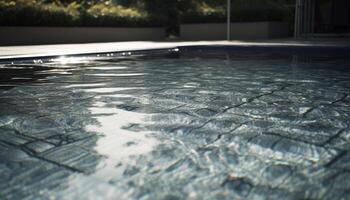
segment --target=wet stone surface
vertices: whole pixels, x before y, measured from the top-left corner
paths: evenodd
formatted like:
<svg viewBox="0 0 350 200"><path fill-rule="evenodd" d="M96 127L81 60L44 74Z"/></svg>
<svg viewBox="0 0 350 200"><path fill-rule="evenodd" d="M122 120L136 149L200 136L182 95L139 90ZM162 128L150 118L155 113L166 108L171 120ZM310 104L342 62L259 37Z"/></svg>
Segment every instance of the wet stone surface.
<svg viewBox="0 0 350 200"><path fill-rule="evenodd" d="M116 199L205 199L350 199L350 70L345 61L331 58L329 62L324 59L320 62L285 56L260 55L256 57L219 52L207 55L183 55L178 58L111 60L60 59L39 65L26 63L0 64L0 199Z"/></svg>

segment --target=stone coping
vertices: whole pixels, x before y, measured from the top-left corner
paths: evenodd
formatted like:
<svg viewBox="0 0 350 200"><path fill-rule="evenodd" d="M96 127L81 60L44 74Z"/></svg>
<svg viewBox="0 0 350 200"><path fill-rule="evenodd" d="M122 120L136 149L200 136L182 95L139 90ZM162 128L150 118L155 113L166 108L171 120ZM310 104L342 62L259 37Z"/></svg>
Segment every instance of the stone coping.
<svg viewBox="0 0 350 200"><path fill-rule="evenodd" d="M153 42L149 41L137 42L123 42L101 43L72 44L54 45L41 45L19 46L0 46L0 61L4 61L14 59L31 59L49 57L88 55L103 53L116 52L140 51L147 50L167 49L186 48L214 48L218 47L223 48L252 50L257 49L266 48L278 50L282 49L291 49L297 51L301 49L323 49L327 51L338 50L346 52L350 49L350 40L328 40L330 41L319 40L297 41L288 39L286 40L251 41L206 41L184 42L179 41L173 42Z"/></svg>

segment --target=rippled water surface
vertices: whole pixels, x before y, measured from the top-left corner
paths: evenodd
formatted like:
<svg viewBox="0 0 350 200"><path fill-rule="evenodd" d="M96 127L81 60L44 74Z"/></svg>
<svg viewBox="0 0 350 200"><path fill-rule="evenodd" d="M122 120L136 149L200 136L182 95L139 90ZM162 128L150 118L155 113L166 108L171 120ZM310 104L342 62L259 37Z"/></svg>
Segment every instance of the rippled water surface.
<svg viewBox="0 0 350 200"><path fill-rule="evenodd" d="M199 199L350 199L350 69L347 60L318 57L309 57L265 55L243 55L221 52L213 52L146 59L103 59L87 60L83 58L61 59L35 64L27 62L0 65L0 199Z"/></svg>

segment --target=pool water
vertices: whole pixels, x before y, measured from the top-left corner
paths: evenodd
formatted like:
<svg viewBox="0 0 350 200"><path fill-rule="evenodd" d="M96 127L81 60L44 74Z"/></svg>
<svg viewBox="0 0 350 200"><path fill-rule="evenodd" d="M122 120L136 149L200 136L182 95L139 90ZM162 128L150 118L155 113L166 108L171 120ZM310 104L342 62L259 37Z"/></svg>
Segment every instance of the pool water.
<svg viewBox="0 0 350 200"><path fill-rule="evenodd" d="M0 199L209 199L350 199L350 68L348 59L319 56L281 55L263 53L257 54L247 54L219 51L210 52L179 53L174 56L143 58L128 57L123 59L111 57L91 59L82 57L62 58L45 61L6 63L0 65Z"/></svg>

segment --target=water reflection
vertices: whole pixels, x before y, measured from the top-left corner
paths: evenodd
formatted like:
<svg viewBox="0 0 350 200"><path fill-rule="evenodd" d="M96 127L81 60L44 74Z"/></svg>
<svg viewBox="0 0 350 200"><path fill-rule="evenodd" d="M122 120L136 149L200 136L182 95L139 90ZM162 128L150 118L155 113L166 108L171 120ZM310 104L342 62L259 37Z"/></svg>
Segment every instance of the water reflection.
<svg viewBox="0 0 350 200"><path fill-rule="evenodd" d="M288 55L239 55L232 53L212 52L208 55L186 54L179 59L112 60L86 61L64 59L33 66L32 70L27 69L28 65L3 65L0 69L0 74L7 74L6 78L1 80L1 84L8 87L0 89L0 153L0 170L5 171L0 176L0 195L9 199L36 198L97 199L141 199L231 199L235 198L260 199L289 199L345 197L349 195L345 177L347 177L349 141L350 96L348 69L334 61L327 63L293 58Z"/></svg>

